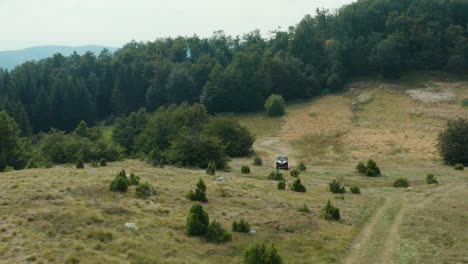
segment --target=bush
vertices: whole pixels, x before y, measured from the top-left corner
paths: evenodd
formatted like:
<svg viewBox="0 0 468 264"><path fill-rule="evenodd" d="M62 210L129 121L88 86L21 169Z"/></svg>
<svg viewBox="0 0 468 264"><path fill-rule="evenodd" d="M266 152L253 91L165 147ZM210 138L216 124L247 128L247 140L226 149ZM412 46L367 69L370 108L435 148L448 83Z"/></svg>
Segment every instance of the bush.
<svg viewBox="0 0 468 264"><path fill-rule="evenodd" d="M401 179L397 179L393 184L393 187L400 188L405 188L409 187L409 183L408 183L407 179L403 178L399 178Z"/></svg>
<svg viewBox="0 0 468 264"><path fill-rule="evenodd" d="M248 233L250 232L250 227L249 223L248 223L242 219L238 222L234 221L232 225L232 230L233 232Z"/></svg>
<svg viewBox="0 0 468 264"><path fill-rule="evenodd" d="M296 192L306 192L306 188L301 182L300 178L297 178L293 183L291 186L291 190L295 191Z"/></svg>
<svg viewBox="0 0 468 264"><path fill-rule="evenodd" d="M270 173L267 179L270 180L280 181L284 180L284 178L283 174L279 172L274 171Z"/></svg>
<svg viewBox="0 0 468 264"><path fill-rule="evenodd" d="M143 182L145 183L139 183L136 187L136 193L137 197L142 198L148 197L154 194L155 192L154 188L147 182Z"/></svg>
<svg viewBox="0 0 468 264"><path fill-rule="evenodd" d="M436 178L433 174L428 174L426 178L426 183L429 184L438 184L438 182Z"/></svg>
<svg viewBox="0 0 468 264"><path fill-rule="evenodd" d="M336 221L340 220L340 214L339 209L335 207L328 201L325 207L323 208L322 209L321 213L321 217L327 220L332 221Z"/></svg>
<svg viewBox="0 0 468 264"><path fill-rule="evenodd" d="M206 173L209 175L215 175L216 173L216 164L214 162L210 162L209 161L208 166L206 170Z"/></svg>
<svg viewBox="0 0 468 264"><path fill-rule="evenodd" d="M297 169L293 169L290 171L290 175L293 177L298 177L300 173L301 172Z"/></svg>
<svg viewBox="0 0 468 264"><path fill-rule="evenodd" d="M126 192L128 188L129 184L124 170L123 170L117 174L112 182L111 181L110 187L110 191L117 192Z"/></svg>
<svg viewBox="0 0 468 264"><path fill-rule="evenodd" d="M447 127L438 137L437 148L446 163L451 165L459 163L464 165L468 165L468 120L464 120L460 119L455 121L449 121Z"/></svg>
<svg viewBox="0 0 468 264"><path fill-rule="evenodd" d="M461 102L461 106L463 107L467 107L468 109L468 98L464 98Z"/></svg>
<svg viewBox="0 0 468 264"><path fill-rule="evenodd" d="M300 212L309 213L310 211L308 207L304 204L305 205L297 210Z"/></svg>
<svg viewBox="0 0 468 264"><path fill-rule="evenodd" d="M375 161L374 161L371 159L370 159L367 164L366 169L366 176L369 176L373 177L381 175L381 172Z"/></svg>
<svg viewBox="0 0 468 264"><path fill-rule="evenodd" d="M76 162L76 168L79 169L84 169L84 162L82 157L79 157Z"/></svg>
<svg viewBox="0 0 468 264"><path fill-rule="evenodd" d="M267 248L264 243L261 243L257 242L252 246L246 249L244 253L244 263L247 264L281 264L283 263L282 258L281 259L273 244L271 247Z"/></svg>
<svg viewBox="0 0 468 264"><path fill-rule="evenodd" d="M129 185L138 185L140 182L140 177L135 175L134 173L131 173L129 179L128 177L128 181Z"/></svg>
<svg viewBox="0 0 468 264"><path fill-rule="evenodd" d="M462 164L456 164L454 167L455 170L459 170L463 171L464 169L464 165Z"/></svg>
<svg viewBox="0 0 468 264"><path fill-rule="evenodd" d="M107 165L106 159L102 158L101 157L99 164L101 167L106 167Z"/></svg>
<svg viewBox="0 0 468 264"><path fill-rule="evenodd" d="M241 173L245 174L249 174L250 172L250 170L249 166L244 165L244 166L241 167Z"/></svg>
<svg viewBox="0 0 468 264"><path fill-rule="evenodd" d="M222 227L220 223L215 220L214 220L209 224L207 232L205 236L208 241L216 243L221 243L225 242L233 240L232 239L232 235L226 230Z"/></svg>
<svg viewBox="0 0 468 264"><path fill-rule="evenodd" d="M93 160L92 162L91 160L91 167L95 168L99 167L99 166L98 162Z"/></svg>
<svg viewBox="0 0 468 264"><path fill-rule="evenodd" d="M270 116L280 116L284 115L285 111L285 102L282 96L273 94L268 97L268 98L265 103L265 107L266 113Z"/></svg>
<svg viewBox="0 0 468 264"><path fill-rule="evenodd" d="M360 173L361 174L365 174L366 172L366 167L364 163L363 162L359 162L357 166L356 167L356 171Z"/></svg>
<svg viewBox="0 0 468 264"><path fill-rule="evenodd" d="M357 186L352 186L350 189L351 193L356 194L360 194L361 192L360 193L360 188Z"/></svg>
<svg viewBox="0 0 468 264"><path fill-rule="evenodd" d="M206 186L202 179L200 179L197 184L195 192L191 191L187 194L187 198L192 201L199 201L204 203L208 202L208 201L206 197Z"/></svg>
<svg viewBox="0 0 468 264"><path fill-rule="evenodd" d="M189 215L187 218L186 225L186 234L189 236L197 236L201 237L206 235L208 231L209 222L209 218L208 215L200 204L196 203L191 207Z"/></svg>
<svg viewBox="0 0 468 264"><path fill-rule="evenodd" d="M298 170L301 171L306 171L307 169L307 168L304 162L300 162L298 166L297 167Z"/></svg>
<svg viewBox="0 0 468 264"><path fill-rule="evenodd" d="M160 167L164 165L164 157L162 152L157 148L151 150L149 154L148 153L147 162L150 164L155 167Z"/></svg>
<svg viewBox="0 0 468 264"><path fill-rule="evenodd" d="M262 166L263 164L263 162L260 156L256 155L258 156L255 156L254 160L253 165L258 166Z"/></svg>
<svg viewBox="0 0 468 264"><path fill-rule="evenodd" d="M338 193L340 194L345 193L345 187L341 185L338 181L334 179L333 181L329 183L329 188L332 193Z"/></svg>
<svg viewBox="0 0 468 264"><path fill-rule="evenodd" d="M286 182L284 180L280 180L277 185L277 189L280 190L285 190L286 186Z"/></svg>

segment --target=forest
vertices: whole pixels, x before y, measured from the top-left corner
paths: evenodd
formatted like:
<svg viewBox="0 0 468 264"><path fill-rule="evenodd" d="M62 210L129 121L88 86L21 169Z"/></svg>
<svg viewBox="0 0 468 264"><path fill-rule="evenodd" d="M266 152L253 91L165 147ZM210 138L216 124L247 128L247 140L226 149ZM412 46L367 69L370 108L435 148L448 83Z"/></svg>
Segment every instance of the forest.
<svg viewBox="0 0 468 264"><path fill-rule="evenodd" d="M229 36L220 30L207 39L196 36L159 39L143 43L132 41L113 53L105 50L99 54L87 53L81 56L77 54L65 57L60 54L38 61L27 62L10 71L0 69L0 109L6 111L19 126L23 135L49 131L53 128L71 132L82 119L91 126L99 122L112 122L115 118L144 108L150 112L160 107L184 102L204 104L209 113L257 111L262 108L266 98L271 94L280 94L287 100L298 98L307 98L342 89L347 80L354 76L367 75L380 75L386 78L398 78L403 72L411 70L445 70L457 73L466 71L468 56L468 2L463 0L361 0L335 11L317 10L313 16L307 15L296 25L284 30L275 30L265 37L258 31L253 31L242 36Z"/></svg>

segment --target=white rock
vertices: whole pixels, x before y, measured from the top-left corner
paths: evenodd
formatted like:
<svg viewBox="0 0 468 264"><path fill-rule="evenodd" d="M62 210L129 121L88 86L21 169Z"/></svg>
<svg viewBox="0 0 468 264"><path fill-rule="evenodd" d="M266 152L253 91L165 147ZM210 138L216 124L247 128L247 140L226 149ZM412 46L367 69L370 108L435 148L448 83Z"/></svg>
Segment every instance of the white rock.
<svg viewBox="0 0 468 264"><path fill-rule="evenodd" d="M249 231L249 234L256 234L256 230L252 229Z"/></svg>
<svg viewBox="0 0 468 264"><path fill-rule="evenodd" d="M135 223L125 223L125 227L130 228L132 228L138 230L138 228Z"/></svg>

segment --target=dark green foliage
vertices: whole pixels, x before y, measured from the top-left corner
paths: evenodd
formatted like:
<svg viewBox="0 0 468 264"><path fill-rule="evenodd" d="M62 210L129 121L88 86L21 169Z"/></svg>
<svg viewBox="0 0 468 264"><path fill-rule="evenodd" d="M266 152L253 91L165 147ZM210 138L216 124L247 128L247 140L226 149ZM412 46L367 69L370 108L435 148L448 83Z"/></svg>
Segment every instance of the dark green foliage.
<svg viewBox="0 0 468 264"><path fill-rule="evenodd" d="M220 243L227 242L232 240L232 235L226 230L222 227L220 223L215 220L214 220L208 225L208 230L205 236L206 238L209 242Z"/></svg>
<svg viewBox="0 0 468 264"><path fill-rule="evenodd" d="M468 165L468 120L459 119L454 121L449 121L447 127L444 131L440 133L438 137L437 148L442 157L446 163L451 165L459 163L464 165Z"/></svg>
<svg viewBox="0 0 468 264"><path fill-rule="evenodd" d="M154 194L155 192L154 188L147 182L143 182L145 183L139 183L136 187L136 193L137 197L141 198L145 198L150 196Z"/></svg>
<svg viewBox="0 0 468 264"><path fill-rule="evenodd" d="M251 151L255 138L248 130L246 127L240 125L238 121L233 118L230 118L222 116L217 116L212 118L211 118L208 124L205 129L205 133L210 136L216 137L220 139L225 148L225 152L228 156L232 157L236 157L248 155Z"/></svg>
<svg viewBox="0 0 468 264"><path fill-rule="evenodd" d="M366 176L370 176L372 177L381 175L381 172L375 161L371 160L370 159L367 163L366 170Z"/></svg>
<svg viewBox="0 0 468 264"><path fill-rule="evenodd" d="M271 247L266 247L264 243L258 242L248 248L244 252L244 264L281 264L283 263L282 259L279 255L274 246L275 245L271 245Z"/></svg>
<svg viewBox="0 0 468 264"><path fill-rule="evenodd" d="M324 208L323 207L321 213L321 217L327 220L332 221L336 221L340 220L340 210L332 205L329 200Z"/></svg>
<svg viewBox="0 0 468 264"><path fill-rule="evenodd" d="M468 109L468 98L464 98L461 102L461 106L463 107L467 107Z"/></svg>
<svg viewBox="0 0 468 264"><path fill-rule="evenodd" d="M189 236L195 236L202 237L206 235L208 231L209 222L209 218L208 215L200 204L196 203L191 207L189 215L187 218L186 225L186 234Z"/></svg>
<svg viewBox="0 0 468 264"><path fill-rule="evenodd" d="M245 174L249 174L250 173L250 169L249 166L245 165L244 164L241 168L241 173Z"/></svg>
<svg viewBox="0 0 468 264"><path fill-rule="evenodd" d="M151 150L149 154L148 153L147 162L150 164L155 167L157 166L161 166L160 167L164 165L164 156L162 152L157 148Z"/></svg>
<svg viewBox="0 0 468 264"><path fill-rule="evenodd" d="M341 186L341 185L338 181L334 179L335 180L331 180L333 181L329 183L329 188L332 193L336 193L341 194L346 192L344 186Z"/></svg>
<svg viewBox="0 0 468 264"><path fill-rule="evenodd" d="M409 187L409 183L406 178L401 178L399 179L398 179L393 183L393 187L400 188L405 188Z"/></svg>
<svg viewBox="0 0 468 264"><path fill-rule="evenodd" d="M19 134L20 132L18 127L14 120L10 118L8 114L2 111L0 114L0 172L4 170L8 165L12 165L16 163L16 157L19 146L18 145Z"/></svg>
<svg viewBox="0 0 468 264"><path fill-rule="evenodd" d="M356 167L356 171L360 173L361 174L365 174L366 172L366 167L364 163L363 162L359 162L357 166Z"/></svg>
<svg viewBox="0 0 468 264"><path fill-rule="evenodd" d="M426 178L426 183L429 184L438 184L437 178L432 174L428 174Z"/></svg>
<svg viewBox="0 0 468 264"><path fill-rule="evenodd" d="M282 96L273 94L274 95L270 95L265 103L265 109L266 113L270 116L280 116L284 115L285 111L285 104L284 100Z"/></svg>
<svg viewBox="0 0 468 264"><path fill-rule="evenodd" d="M279 182L278 180L277 189L280 190L285 190L286 186L286 181L282 180L280 180Z"/></svg>
<svg viewBox="0 0 468 264"><path fill-rule="evenodd" d="M91 160L91 167L95 168L99 167L99 165L97 161L93 160L92 162Z"/></svg>
<svg viewBox="0 0 468 264"><path fill-rule="evenodd" d="M462 164L456 164L454 167L455 170L460 170L460 171L464 170L464 165Z"/></svg>
<svg viewBox="0 0 468 264"><path fill-rule="evenodd" d="M306 171L307 169L307 168L304 162L301 161L298 165L297 168L299 171Z"/></svg>
<svg viewBox="0 0 468 264"><path fill-rule="evenodd" d="M308 213L310 212L310 210L304 203L304 206L298 209L299 212Z"/></svg>
<svg viewBox="0 0 468 264"><path fill-rule="evenodd" d="M298 177L300 173L301 172L297 169L293 169L290 171L290 175L293 177Z"/></svg>
<svg viewBox="0 0 468 264"><path fill-rule="evenodd" d="M204 203L208 202L207 198L206 197L206 186L202 179L200 179L197 184L196 187L195 192L191 191L188 193L186 197L190 200L193 201L199 201Z"/></svg>
<svg viewBox="0 0 468 264"><path fill-rule="evenodd" d="M274 171L270 173L267 179L270 180L280 181L284 180L284 178L283 174L279 172Z"/></svg>
<svg viewBox="0 0 468 264"><path fill-rule="evenodd" d="M99 166L104 167L108 166L107 165L106 159L105 158L101 158L99 162Z"/></svg>
<svg viewBox="0 0 468 264"><path fill-rule="evenodd" d="M350 189L351 193L356 194L360 194L361 192L360 193L360 188L357 186L352 186Z"/></svg>
<svg viewBox="0 0 468 264"><path fill-rule="evenodd" d="M291 190L295 191L296 192L306 192L306 188L301 182L300 178L296 178L296 179L291 186Z"/></svg>
<svg viewBox="0 0 468 264"><path fill-rule="evenodd" d="M256 155L258 156L255 156L254 160L253 165L258 166L262 166L263 164L263 162L260 156Z"/></svg>
<svg viewBox="0 0 468 264"><path fill-rule="evenodd" d="M114 128L112 134L112 140L124 148L126 154L134 154L137 150L136 140L142 132L148 121L148 116L145 110L139 110L141 111L131 113L128 117L120 117L115 121Z"/></svg>
<svg viewBox="0 0 468 264"><path fill-rule="evenodd" d="M126 192L128 188L129 185L128 178L127 178L125 170L123 170L117 174L114 179L111 183L109 189L114 192Z"/></svg>
<svg viewBox="0 0 468 264"><path fill-rule="evenodd" d="M140 182L140 177L135 175L136 174L132 173L131 173L129 178L128 176L128 183L129 185L133 185L135 186L139 184Z"/></svg>
<svg viewBox="0 0 468 264"><path fill-rule="evenodd" d="M232 226L232 230L233 232L248 233L250 232L250 224L242 219L239 222L235 221L233 222Z"/></svg>
<svg viewBox="0 0 468 264"><path fill-rule="evenodd" d="M216 164L213 162L209 162L207 167L206 172L209 175L215 175L216 173Z"/></svg>
<svg viewBox="0 0 468 264"><path fill-rule="evenodd" d="M79 169L84 169L84 162L82 157L81 156L79 157L78 158L76 162L76 168Z"/></svg>

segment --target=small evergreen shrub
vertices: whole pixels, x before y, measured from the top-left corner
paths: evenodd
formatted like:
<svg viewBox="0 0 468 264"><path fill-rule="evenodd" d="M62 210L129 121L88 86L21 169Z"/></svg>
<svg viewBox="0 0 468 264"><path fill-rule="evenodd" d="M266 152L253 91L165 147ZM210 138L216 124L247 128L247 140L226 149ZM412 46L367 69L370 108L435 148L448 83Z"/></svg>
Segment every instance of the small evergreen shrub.
<svg viewBox="0 0 468 264"><path fill-rule="evenodd" d="M267 248L264 243L257 242L253 245L245 250L244 255L244 263L247 264L283 264L282 258L281 258L273 245Z"/></svg>
<svg viewBox="0 0 468 264"><path fill-rule="evenodd" d="M107 165L106 159L102 158L101 158L99 162L99 165L102 167L106 167Z"/></svg>
<svg viewBox="0 0 468 264"><path fill-rule="evenodd" d="M468 98L464 98L461 102L461 106L463 107L467 107L468 109Z"/></svg>
<svg viewBox="0 0 468 264"><path fill-rule="evenodd" d="M260 156L256 155L258 156L255 156L253 164L256 166L262 166L263 164L263 162Z"/></svg>
<svg viewBox="0 0 468 264"><path fill-rule="evenodd" d="M298 177L300 173L301 172L297 169L293 169L290 171L290 175L293 177Z"/></svg>
<svg viewBox="0 0 468 264"><path fill-rule="evenodd" d="M438 184L438 182L436 178L433 174L428 174L426 178L426 183L429 184Z"/></svg>
<svg viewBox="0 0 468 264"><path fill-rule="evenodd" d="M306 171L307 169L307 168L304 162L301 161L298 165L297 168L299 171Z"/></svg>
<svg viewBox="0 0 468 264"><path fill-rule="evenodd" d="M301 182L300 178L296 178L296 179L291 186L291 190L295 191L296 192L306 192L306 188Z"/></svg>
<svg viewBox="0 0 468 264"><path fill-rule="evenodd" d="M245 165L244 164L241 168L241 173L245 174L249 174L250 173L250 169L249 166Z"/></svg>
<svg viewBox="0 0 468 264"><path fill-rule="evenodd" d="M110 187L110 191L117 192L126 192L128 188L129 184L124 170L123 170L117 174L112 182L111 181Z"/></svg>
<svg viewBox="0 0 468 264"><path fill-rule="evenodd" d="M267 179L270 180L280 181L284 180L284 178L283 174L279 172L274 171L270 173Z"/></svg>
<svg viewBox="0 0 468 264"><path fill-rule="evenodd" d="M265 103L265 109L268 116L280 116L284 115L285 111L285 102L282 96L273 94L268 97L268 98Z"/></svg>
<svg viewBox="0 0 468 264"><path fill-rule="evenodd" d="M197 184L196 187L195 192L191 191L187 194L187 198L192 201L199 201L204 203L208 202L207 198L206 197L206 186L202 179L200 179Z"/></svg>
<svg viewBox="0 0 468 264"><path fill-rule="evenodd" d="M164 156L161 150L157 148L156 148L152 150L151 150L148 155L147 160L148 163L155 167L162 167L164 164Z"/></svg>
<svg viewBox="0 0 468 264"><path fill-rule="evenodd" d="M405 188L409 187L409 183L408 183L407 179L403 178L399 178L401 179L397 179L393 184L393 187L400 188Z"/></svg>
<svg viewBox="0 0 468 264"><path fill-rule="evenodd" d="M186 234L189 236L196 236L201 237L206 235L208 231L209 221L209 216L204 210L201 204L197 203L191 207L189 215L187 218L186 225Z"/></svg>
<svg viewBox="0 0 468 264"><path fill-rule="evenodd" d="M446 163L451 165L458 164L468 165L468 142L467 138L468 132L468 118L460 119L449 121L446 129L439 134L437 141L437 149L442 157Z"/></svg>
<svg viewBox="0 0 468 264"><path fill-rule="evenodd" d="M84 169L84 162L82 157L79 157L76 162L76 168L79 169Z"/></svg>
<svg viewBox="0 0 468 264"><path fill-rule="evenodd" d="M206 173L209 175L215 175L216 173L216 166L215 162L211 161L213 162L209 162L208 165L207 170L206 168Z"/></svg>
<svg viewBox="0 0 468 264"><path fill-rule="evenodd" d="M238 222L234 221L232 225L232 230L233 232L248 233L250 232L250 224L242 219Z"/></svg>
<svg viewBox="0 0 468 264"><path fill-rule="evenodd" d="M154 188L147 182L143 182L145 183L139 183L136 187L136 193L137 197L141 198L145 198L150 196L154 194L155 192Z"/></svg>
<svg viewBox="0 0 468 264"><path fill-rule="evenodd" d="M339 209L335 207L328 201L325 207L323 209L322 207L321 217L327 220L332 221L336 221L340 220L340 214Z"/></svg>
<svg viewBox="0 0 468 264"><path fill-rule="evenodd" d="M7 165L4 170L4 172L10 172L15 170L14 167L10 166Z"/></svg>
<svg viewBox="0 0 468 264"><path fill-rule="evenodd" d="M360 188L357 186L352 186L350 189L351 193L356 194L360 194L361 192L360 193Z"/></svg>
<svg viewBox="0 0 468 264"><path fill-rule="evenodd" d="M456 164L454 167L455 170L462 170L460 171L464 170L464 165L462 164Z"/></svg>
<svg viewBox="0 0 468 264"><path fill-rule="evenodd" d="M366 169L366 175L368 176L372 176L372 177L376 176L381 175L381 173L380 169L377 165L376 162L371 159L370 159L367 164Z"/></svg>
<svg viewBox="0 0 468 264"><path fill-rule="evenodd" d="M334 179L333 181L329 183L329 188L332 193L336 193L340 194L345 193L345 187L341 185L338 181Z"/></svg>
<svg viewBox="0 0 468 264"><path fill-rule="evenodd" d="M138 185L140 182L140 177L135 175L134 173L131 173L129 179L128 177L128 181L129 185Z"/></svg>
<svg viewBox="0 0 468 264"><path fill-rule="evenodd" d="M98 162L96 161L91 161L91 167L95 168L99 167Z"/></svg>
<svg viewBox="0 0 468 264"><path fill-rule="evenodd" d="M361 174L365 174L366 172L366 167L364 163L363 162L359 162L357 166L356 167L356 171L360 173Z"/></svg>
<svg viewBox="0 0 468 264"><path fill-rule="evenodd" d="M286 186L286 182L284 180L280 180L279 182L278 180L277 189L280 190L285 190Z"/></svg>
<svg viewBox="0 0 468 264"><path fill-rule="evenodd" d="M205 236L208 241L216 243L221 243L225 242L233 240L232 239L232 235L226 230L222 227L220 223L215 220L214 220L208 225L208 230Z"/></svg>
<svg viewBox="0 0 468 264"><path fill-rule="evenodd" d="M304 204L305 205L297 210L300 212L309 213L310 211L308 207Z"/></svg>

